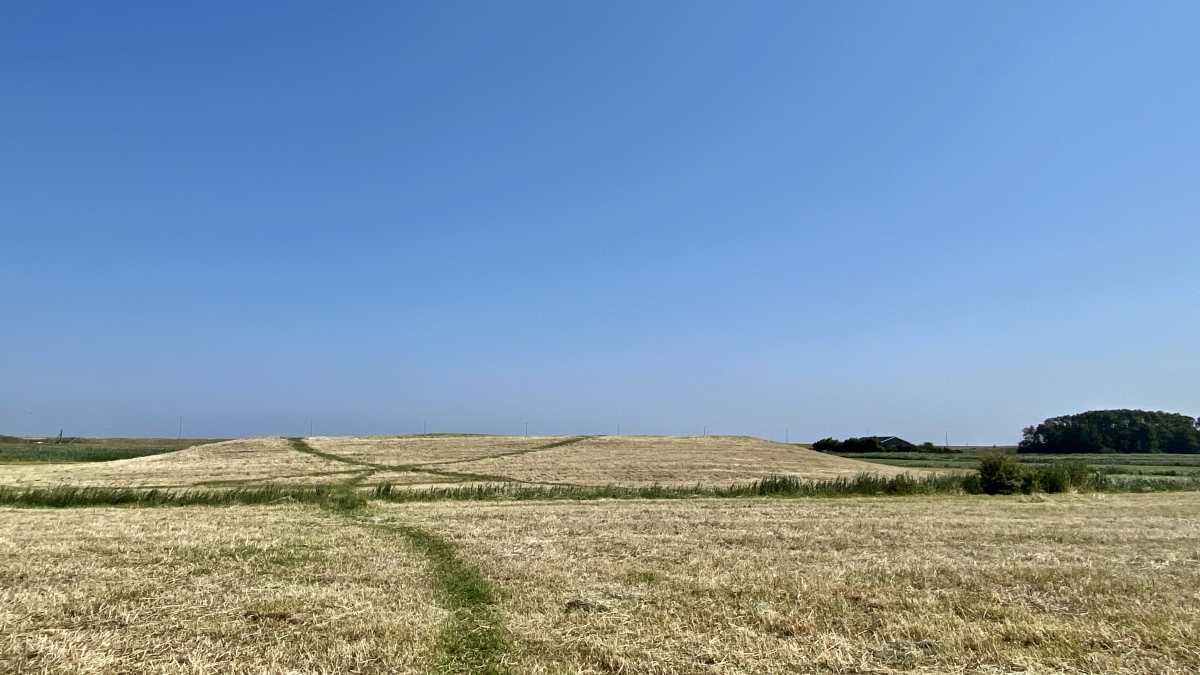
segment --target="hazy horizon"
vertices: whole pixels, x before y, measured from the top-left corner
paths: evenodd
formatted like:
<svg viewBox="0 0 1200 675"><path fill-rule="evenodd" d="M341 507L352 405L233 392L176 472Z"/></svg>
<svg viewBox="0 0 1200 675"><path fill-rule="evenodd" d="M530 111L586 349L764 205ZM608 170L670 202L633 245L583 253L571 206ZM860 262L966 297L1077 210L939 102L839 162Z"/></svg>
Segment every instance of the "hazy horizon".
<svg viewBox="0 0 1200 675"><path fill-rule="evenodd" d="M0 435L175 437L229 437L320 434L454 432L575 434L746 434L774 440L879 435L959 445L1015 444L1024 427L1061 414L1129 407L1199 415L1200 251L1200 4L1004 3L510 4L490 6L363 3L353 5L117 2L98 5L9 4L0 16Z"/></svg>

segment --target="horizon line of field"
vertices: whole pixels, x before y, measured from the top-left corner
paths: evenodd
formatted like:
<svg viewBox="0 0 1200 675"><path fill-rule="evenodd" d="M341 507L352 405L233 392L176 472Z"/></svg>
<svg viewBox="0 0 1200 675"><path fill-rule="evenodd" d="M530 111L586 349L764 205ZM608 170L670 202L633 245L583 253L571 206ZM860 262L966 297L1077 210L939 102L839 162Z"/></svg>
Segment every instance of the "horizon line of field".
<svg viewBox="0 0 1200 675"><path fill-rule="evenodd" d="M320 435L312 433L304 436L283 433L230 437L183 437L181 433L177 437L159 436L71 436L53 435L22 435L0 434L0 444L17 442L35 444L64 445L119 441L127 441L139 443L157 442L164 446L170 444L184 444L180 447L189 447L202 444L262 438L452 438L457 437L492 438L565 438L569 437L610 438L748 438L766 442L805 447L811 447L816 441L790 441L788 434L791 428L785 428L785 439L781 440L742 433L707 433L708 426L703 426L701 434L643 433L622 432L618 429L617 433L594 433L582 434L574 433L532 434L528 432L511 434L480 432L460 432L448 431L440 432ZM970 444L952 445L946 444L940 447L966 450L989 449L1007 450L1016 448L1017 444ZM875 436L882 439L889 436Z"/></svg>

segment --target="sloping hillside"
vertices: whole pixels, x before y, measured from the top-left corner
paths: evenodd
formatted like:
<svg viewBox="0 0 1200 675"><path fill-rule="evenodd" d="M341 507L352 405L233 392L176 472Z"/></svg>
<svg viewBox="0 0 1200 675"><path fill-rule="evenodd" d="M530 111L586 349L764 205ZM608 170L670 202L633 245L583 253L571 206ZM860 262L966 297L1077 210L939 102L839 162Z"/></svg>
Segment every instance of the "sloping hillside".
<svg viewBox="0 0 1200 675"><path fill-rule="evenodd" d="M596 485L725 485L748 482L772 475L788 475L808 479L824 479L868 473L886 477L906 472L902 469L819 453L801 447L740 436L677 437L655 436L540 437L425 435L366 437L314 437L294 444L281 437L243 439L202 445L160 455L105 462L61 464L0 465L0 486L45 487L60 485L104 487L182 487L328 483L428 485L478 481Z"/></svg>
<svg viewBox="0 0 1200 675"><path fill-rule="evenodd" d="M807 479L827 479L868 473L880 476L892 476L907 472L919 476L926 472L908 470L819 453L803 447L744 436L706 436L702 437L650 436L544 437L471 436L465 437L400 436L382 437L307 438L308 443L320 451L360 462L415 465L448 473L494 477L523 482L602 485L690 484L721 485L752 481L771 475L789 475Z"/></svg>
<svg viewBox="0 0 1200 675"><path fill-rule="evenodd" d="M0 465L0 484L25 487L43 487L59 485L118 487L178 487L212 485L229 485L262 480L279 480L303 476L310 482L317 482L328 475L340 480L340 475L354 468L342 463L298 452L291 448L285 439L277 437L243 439L196 446L169 453L118 461L63 464Z"/></svg>

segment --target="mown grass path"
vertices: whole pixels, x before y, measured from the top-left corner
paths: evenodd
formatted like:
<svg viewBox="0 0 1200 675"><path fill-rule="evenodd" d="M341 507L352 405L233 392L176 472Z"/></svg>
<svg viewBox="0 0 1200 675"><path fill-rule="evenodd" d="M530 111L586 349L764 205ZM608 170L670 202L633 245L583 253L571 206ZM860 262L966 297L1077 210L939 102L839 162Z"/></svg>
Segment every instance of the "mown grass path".
<svg viewBox="0 0 1200 675"><path fill-rule="evenodd" d="M508 639L498 612L498 593L487 579L459 557L456 545L438 537L429 531L406 524L373 522L355 516L354 521L359 525L400 535L429 562L435 580L451 613L450 618L441 631L437 645L442 659L430 665L430 672L442 674L499 675L504 672L497 663L508 647ZM300 438L289 438L290 447L300 452L364 468L364 472L356 473L342 488L352 488L374 472L383 469L417 470L462 478L473 475L434 471L414 466L396 467L355 460L314 449Z"/></svg>
<svg viewBox="0 0 1200 675"><path fill-rule="evenodd" d="M462 482L469 481L502 482L523 482L500 476L460 472L438 469L426 464L410 464L392 465L365 461L349 458L315 449L309 445L301 438L289 438L288 442L293 449L299 452L365 469L367 473L356 479L351 479L351 483L356 485L373 472L382 470L432 474Z"/></svg>
<svg viewBox="0 0 1200 675"><path fill-rule="evenodd" d="M406 524L373 522L359 519L359 525L400 535L429 562L436 583L451 614L440 633L437 645L441 658L438 662L429 664L430 673L500 675L506 671L498 664L509 643L498 608L499 593L487 579L459 556L457 546L424 529Z"/></svg>

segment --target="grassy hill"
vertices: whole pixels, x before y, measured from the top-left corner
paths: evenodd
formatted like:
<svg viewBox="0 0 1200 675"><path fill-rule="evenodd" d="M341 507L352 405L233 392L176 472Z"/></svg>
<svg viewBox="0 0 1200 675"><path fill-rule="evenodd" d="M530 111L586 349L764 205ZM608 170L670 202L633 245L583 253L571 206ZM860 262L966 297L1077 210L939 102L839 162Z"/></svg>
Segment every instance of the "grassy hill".
<svg viewBox="0 0 1200 675"><path fill-rule="evenodd" d="M24 438L0 435L0 464L23 463L54 463L101 462L142 457L170 452L197 445L215 442L215 439L118 438L84 438L74 437Z"/></svg>
<svg viewBox="0 0 1200 675"><path fill-rule="evenodd" d="M823 454L798 446L739 436L672 437L664 436L620 436L528 437L436 434L432 435L357 437L317 437L305 439L260 438L197 444L178 449L155 438L131 445L128 439L107 439L89 444L15 445L10 457L37 457L0 468L0 486L43 487L65 485L103 487L210 487L272 484L369 486L384 483L413 486L489 482L553 485L727 485L751 482L773 474L818 480L869 474L888 478L902 473L925 474L922 470L910 470Z"/></svg>

